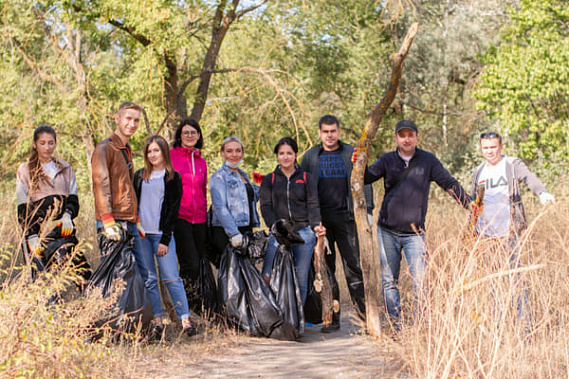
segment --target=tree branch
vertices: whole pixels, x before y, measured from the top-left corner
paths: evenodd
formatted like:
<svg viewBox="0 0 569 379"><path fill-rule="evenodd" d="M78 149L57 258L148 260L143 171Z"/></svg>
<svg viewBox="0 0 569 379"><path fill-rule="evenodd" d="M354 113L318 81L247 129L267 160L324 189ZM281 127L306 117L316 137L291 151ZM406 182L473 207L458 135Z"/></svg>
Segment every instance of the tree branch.
<svg viewBox="0 0 569 379"><path fill-rule="evenodd" d="M151 40L144 36L140 34L136 33L136 29L132 27L128 27L126 26L122 23L118 21L114 20L108 20L109 23L117 28L126 32L139 42L145 47L151 44Z"/></svg>
<svg viewBox="0 0 569 379"><path fill-rule="evenodd" d="M251 12L258 8L267 2L267 0L263 0L258 3L251 6L236 13L236 18L238 19L240 18L246 14Z"/></svg>

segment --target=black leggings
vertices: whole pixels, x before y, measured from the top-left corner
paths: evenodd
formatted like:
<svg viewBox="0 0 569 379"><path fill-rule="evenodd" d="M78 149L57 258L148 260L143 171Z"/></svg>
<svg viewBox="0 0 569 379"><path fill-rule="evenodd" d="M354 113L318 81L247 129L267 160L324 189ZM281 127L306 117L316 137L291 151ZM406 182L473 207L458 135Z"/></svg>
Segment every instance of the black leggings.
<svg viewBox="0 0 569 379"><path fill-rule="evenodd" d="M204 256L206 251L207 231L207 226L206 222L194 224L182 219L178 219L174 231L174 235L176 246L176 250L178 261L180 268L180 277L183 279L190 279L194 284L199 276L200 259Z"/></svg>

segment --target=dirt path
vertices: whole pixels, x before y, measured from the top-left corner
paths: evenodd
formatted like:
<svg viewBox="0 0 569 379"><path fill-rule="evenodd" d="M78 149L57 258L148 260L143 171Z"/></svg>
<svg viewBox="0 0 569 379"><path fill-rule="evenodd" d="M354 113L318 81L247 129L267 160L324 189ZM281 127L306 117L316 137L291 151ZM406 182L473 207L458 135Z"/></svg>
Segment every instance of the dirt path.
<svg viewBox="0 0 569 379"><path fill-rule="evenodd" d="M145 372L148 377L175 378L223 378L227 377L242 378L336 378L401 377L399 365L391 360L383 347L371 338L363 334L358 327L350 324L348 316L343 316L340 331L328 334L320 333L320 326L309 326L299 342L288 342L262 338L250 338L242 336L205 354L197 354L191 345L181 344L176 347L176 359L161 358L168 360L168 368L160 368L148 361L153 370ZM206 351L208 346L202 346Z"/></svg>

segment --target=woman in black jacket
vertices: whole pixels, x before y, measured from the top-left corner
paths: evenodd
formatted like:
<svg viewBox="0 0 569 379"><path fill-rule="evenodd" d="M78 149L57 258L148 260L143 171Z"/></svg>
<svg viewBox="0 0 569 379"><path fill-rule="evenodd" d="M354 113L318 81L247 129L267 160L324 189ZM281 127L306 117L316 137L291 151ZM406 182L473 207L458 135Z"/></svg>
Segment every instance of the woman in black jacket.
<svg viewBox="0 0 569 379"><path fill-rule="evenodd" d="M302 171L296 163L298 148L296 141L289 137L283 137L276 145L274 151L278 161L278 165L274 171L263 178L260 189L260 204L261 212L267 226L272 226L278 219L287 219L293 222L295 229L305 242L301 245L293 246L292 250L296 274L303 303L306 299L308 274L316 239L315 233L319 235L325 235L325 229L321 224L320 211L316 181L312 180L310 174ZM271 234L265 258L262 272L265 280L269 281L274 257L278 246L275 240Z"/></svg>
<svg viewBox="0 0 569 379"><path fill-rule="evenodd" d="M159 266L162 279L167 287L175 307L176 313L181 322L185 333L192 335L196 333L196 329L190 320L190 313L187 299L182 280L179 275L175 243L172 233L175 224L177 220L182 192L182 183L180 175L172 166L168 144L163 137L155 135L147 139L144 151L145 168L137 171L134 176L134 186L138 201L138 210L140 221L145 232L145 238L135 240L135 249L144 260L148 273L148 277L145 282L149 295L153 311L155 332L161 332L164 312L162 308L155 262L155 256Z"/></svg>

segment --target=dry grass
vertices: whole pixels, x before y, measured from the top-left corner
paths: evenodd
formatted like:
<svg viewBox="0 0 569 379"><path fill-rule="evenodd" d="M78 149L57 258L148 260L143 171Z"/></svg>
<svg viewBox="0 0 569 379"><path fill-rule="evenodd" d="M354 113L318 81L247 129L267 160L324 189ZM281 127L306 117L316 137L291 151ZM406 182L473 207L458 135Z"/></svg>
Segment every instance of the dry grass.
<svg viewBox="0 0 569 379"><path fill-rule="evenodd" d="M465 238L465 213L447 199L439 203L433 201L429 210L427 243L429 248L429 294L427 310L412 322L410 317L399 337L397 351L410 373L426 378L468 377L473 378L540 378L567 377L569 373L569 248L569 214L567 198L567 186L557 189L557 204L543 209L532 195L526 194L526 206L530 227L519 241L522 245L521 265L518 269L509 263L509 250L497 248L487 241ZM523 294L523 285L528 289L531 320L518 316L516 300ZM408 276L403 282L403 303L408 315L412 314L412 293Z"/></svg>
<svg viewBox="0 0 569 379"><path fill-rule="evenodd" d="M465 213L445 195L431 201L427 225L430 260L429 267L429 294L427 311L418 318L410 317L399 336L399 342L389 343L389 351L405 366L406 375L429 378L464 377L483 378L536 378L567 377L569 373L569 224L568 184L556 188L557 206L542 210L532 195L525 195L528 219L533 222L523 239L522 270L512 271L505 251L490 253L486 242L465 239ZM20 231L16 221L12 186L8 183L4 189L0 188L0 199L4 204L0 221L0 282L3 287L0 293L0 377L14 376L35 377L151 377L188 374L188 368L202 361L204 357L224 351L229 346L238 346L244 342L243 337L207 324L202 339L189 341L183 338L176 338L169 344L148 345L140 341L137 335L128 336L119 343L109 343L104 339L96 343L88 343L88 325L107 304L103 301L88 301L80 299L71 292L67 297L71 300L53 307L46 304L54 292L71 286L72 275L68 273L46 277L32 285L23 276L17 277L22 261L15 258L20 241ZM97 262L93 211L89 195L85 194L81 199L82 208L78 224L81 243L91 262ZM529 292L531 326L528 331L517 316L515 301L521 289L514 281L521 276ZM411 314L412 294L409 277L402 276L402 301L404 312Z"/></svg>
<svg viewBox="0 0 569 379"><path fill-rule="evenodd" d="M137 377L155 377L167 366L176 366L176 362L187 364L192 360L211 353L230 341L227 337L220 338L223 330L200 319L201 339L189 341L187 337L179 334L177 328L169 328L168 342L157 344L147 344L140 332L116 334L102 328L103 337L93 344L90 340L94 330L89 326L115 304L114 298L104 299L93 297L86 299L79 294L74 283L76 276L68 266L56 274L40 275L34 283L30 283L30 270L23 263L21 251L21 232L15 216L16 207L12 190L8 184L4 189L0 188L0 198L7 206L3 208L0 223L0 321L0 377ZM99 261L96 247L92 205L87 201L82 201L82 213L77 221L80 241L79 248L86 253L90 262L96 265ZM54 304L48 303L56 294L67 301Z"/></svg>

